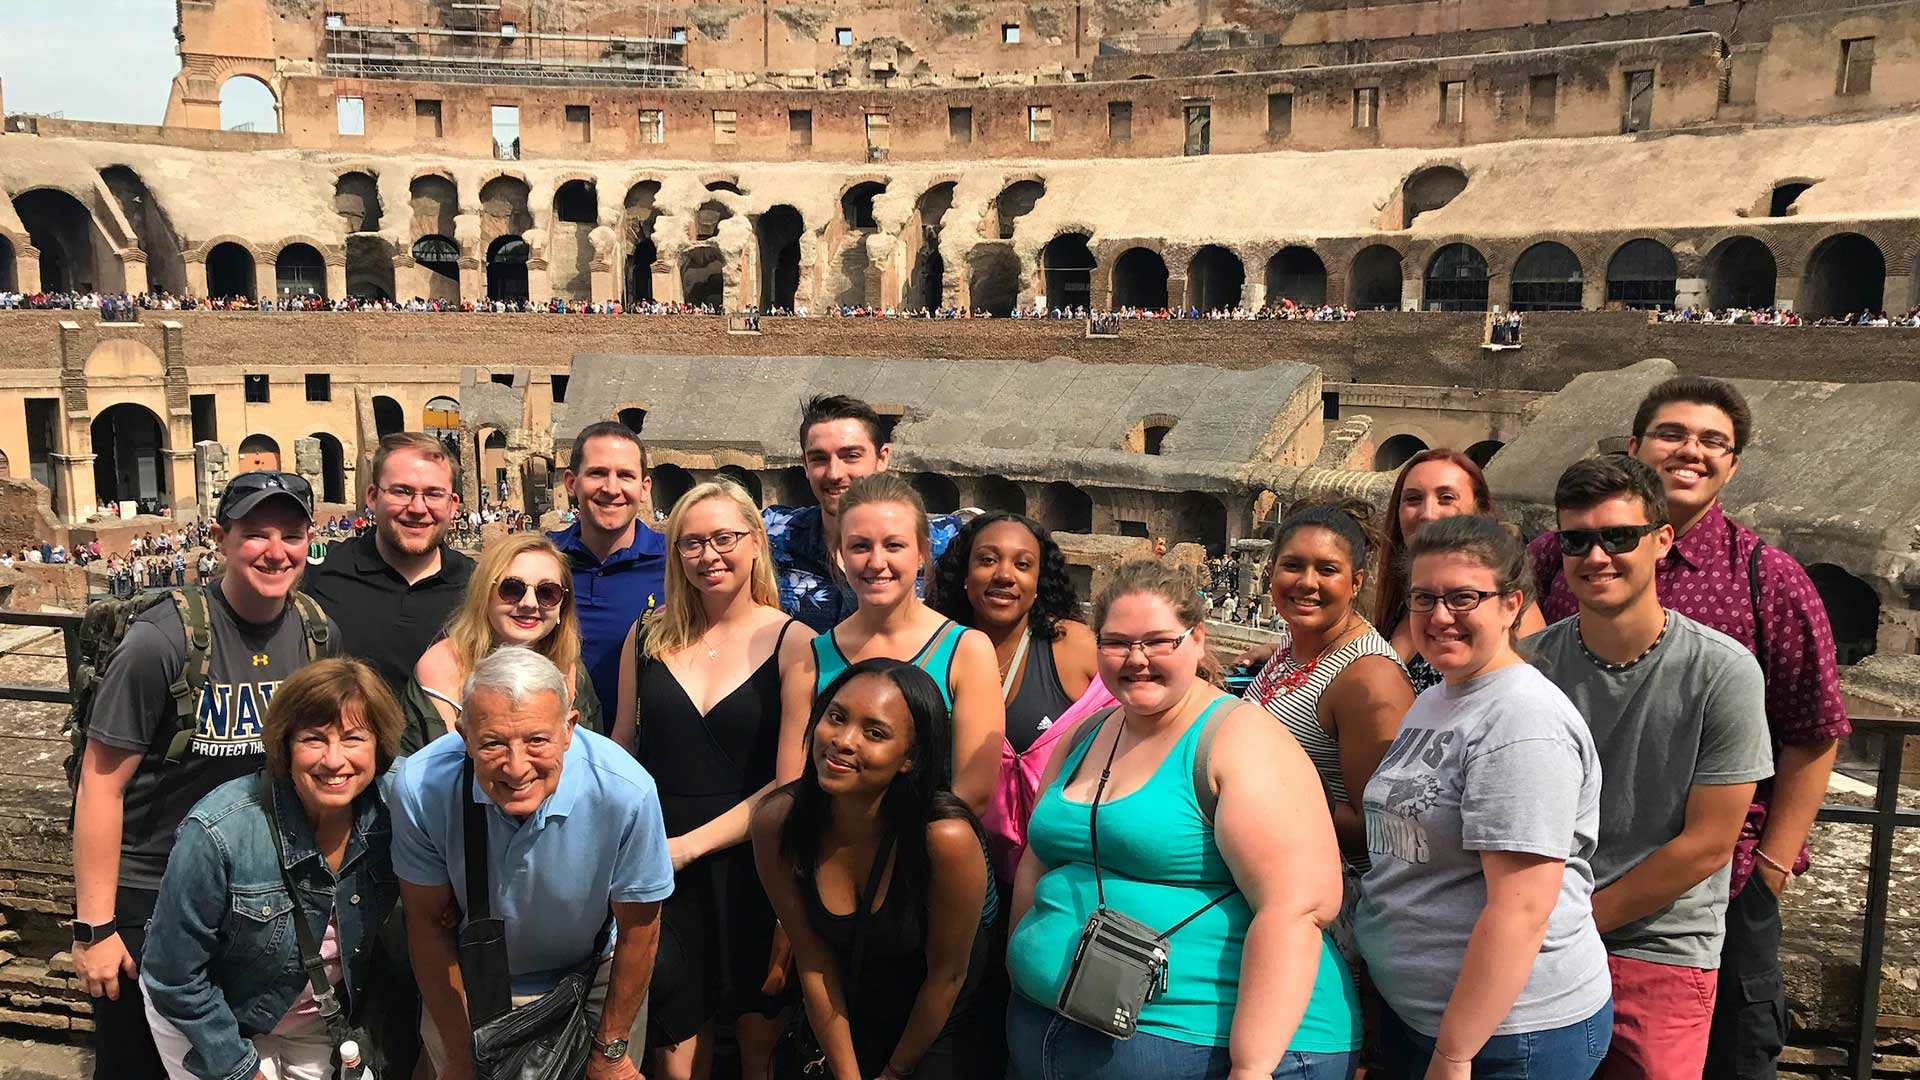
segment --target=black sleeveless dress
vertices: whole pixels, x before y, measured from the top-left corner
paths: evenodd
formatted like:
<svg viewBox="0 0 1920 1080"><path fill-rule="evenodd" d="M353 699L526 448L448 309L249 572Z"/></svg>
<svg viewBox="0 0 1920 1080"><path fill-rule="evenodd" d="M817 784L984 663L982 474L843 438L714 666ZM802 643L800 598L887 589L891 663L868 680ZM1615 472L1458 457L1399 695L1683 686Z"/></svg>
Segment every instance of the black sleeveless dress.
<svg viewBox="0 0 1920 1080"><path fill-rule="evenodd" d="M751 844L744 842L695 861L677 872L674 893L663 905L659 945L649 999L649 1043L656 1046L684 1041L709 1022L751 1012L773 1015L781 1006L760 993L768 967L775 918L757 876ZM638 681L638 760L655 780L667 835L682 836L726 812L774 778L781 716L779 646L796 622L788 621L773 652L749 677L702 716L666 664L641 657Z"/></svg>

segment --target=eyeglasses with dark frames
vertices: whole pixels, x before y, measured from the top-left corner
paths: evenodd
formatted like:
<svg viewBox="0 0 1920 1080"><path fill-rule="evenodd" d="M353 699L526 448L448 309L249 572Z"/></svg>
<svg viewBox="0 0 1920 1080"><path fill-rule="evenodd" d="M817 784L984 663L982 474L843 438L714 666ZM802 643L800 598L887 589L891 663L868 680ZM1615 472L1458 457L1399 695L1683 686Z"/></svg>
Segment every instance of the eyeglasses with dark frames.
<svg viewBox="0 0 1920 1080"><path fill-rule="evenodd" d="M1645 536L1658 531L1665 523L1651 523L1638 525L1622 525L1588 529L1560 529L1557 534L1561 553L1567 557L1578 558L1586 556L1596 544L1610 555L1624 554L1637 548Z"/></svg>
<svg viewBox="0 0 1920 1080"><path fill-rule="evenodd" d="M710 546L716 554L727 554L734 550L741 539L752 534L748 531L736 530L724 530L707 537L683 537L676 542L676 549L682 557L691 558L698 557L704 548Z"/></svg>
<svg viewBox="0 0 1920 1080"><path fill-rule="evenodd" d="M1149 659L1158 659L1170 656L1184 643L1197 627L1191 627L1177 636L1159 636L1136 640L1125 640L1101 638L1096 643L1097 651L1110 658L1124 660L1137 648Z"/></svg>
<svg viewBox="0 0 1920 1080"><path fill-rule="evenodd" d="M1488 599L1503 595L1500 591L1485 591L1469 589L1457 589L1441 594L1419 589L1410 589L1408 595L1408 611L1420 613L1431 613L1438 605L1444 605L1450 612L1459 613L1471 612Z"/></svg>

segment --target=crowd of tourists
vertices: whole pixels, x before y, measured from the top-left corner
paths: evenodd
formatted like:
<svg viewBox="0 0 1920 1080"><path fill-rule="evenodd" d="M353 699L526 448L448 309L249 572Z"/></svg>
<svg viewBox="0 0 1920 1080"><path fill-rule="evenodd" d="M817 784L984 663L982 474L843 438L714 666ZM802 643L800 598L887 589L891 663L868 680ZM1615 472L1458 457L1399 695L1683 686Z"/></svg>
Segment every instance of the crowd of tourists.
<svg viewBox="0 0 1920 1080"><path fill-rule="evenodd" d="M816 505L760 507L730 481L697 484L651 529L646 448L626 426L603 421L579 432L562 480L577 517L561 531L508 535L469 558L444 543L463 510L445 446L423 433L381 439L364 496L371 525L309 565L313 491L298 475L249 471L225 486L211 533L226 570L183 604L160 597L127 625L86 713L75 812L74 970L92 998L98 1078L322 1080L340 1063L394 1077L707 1078L725 1063L741 1077L1345 1080L1369 1053L1369 1073L1398 1078L1772 1077L1785 1034L1778 902L1798 873L1845 720L1830 628L1805 570L1720 509L1752 436L1749 408L1729 384L1684 376L1655 387L1635 412L1629 454L1577 460L1557 481L1557 528L1523 545L1467 456L1430 449L1401 469L1379 529L1357 505L1299 505L1277 523L1261 577L1284 631L1241 698L1218 689L1200 588L1208 583L1155 558L1120 565L1083 610L1049 530L1021 514L933 515L893 472L882 418L860 400L808 400L797 438Z"/></svg>
<svg viewBox="0 0 1920 1080"><path fill-rule="evenodd" d="M1659 321L1725 325L1795 326L1852 326L1920 328L1920 306L1896 316L1885 311L1866 310L1828 315L1810 319L1796 312L1777 309L1736 307L1720 309L1690 307L1660 312Z"/></svg>

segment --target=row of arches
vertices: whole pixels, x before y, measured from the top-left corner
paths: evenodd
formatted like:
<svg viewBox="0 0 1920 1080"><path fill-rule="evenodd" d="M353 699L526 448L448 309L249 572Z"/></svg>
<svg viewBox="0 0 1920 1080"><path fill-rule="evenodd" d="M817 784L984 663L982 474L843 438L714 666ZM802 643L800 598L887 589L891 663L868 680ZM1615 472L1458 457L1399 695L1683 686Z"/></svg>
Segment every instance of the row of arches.
<svg viewBox="0 0 1920 1080"><path fill-rule="evenodd" d="M136 402L121 402L100 411L90 423L88 449L94 456L95 498L102 503L134 502L145 512L156 512L169 501L169 440L167 426L153 410ZM336 434L318 430L309 436L318 442L321 453L320 501L335 504L348 504L345 447ZM261 432L247 435L237 446L237 457L229 466L230 475L257 469L281 469L287 462L278 440Z"/></svg>

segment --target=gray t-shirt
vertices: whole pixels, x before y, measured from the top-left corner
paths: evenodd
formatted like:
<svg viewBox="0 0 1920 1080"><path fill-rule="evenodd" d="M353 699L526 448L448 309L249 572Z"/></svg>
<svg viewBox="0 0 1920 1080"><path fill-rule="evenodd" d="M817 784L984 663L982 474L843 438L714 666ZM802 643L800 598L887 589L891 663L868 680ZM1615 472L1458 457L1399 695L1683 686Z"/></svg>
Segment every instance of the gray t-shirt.
<svg viewBox="0 0 1920 1080"><path fill-rule="evenodd" d="M1370 868L1363 880L1355 935L1373 980L1400 1020L1427 1036L1435 1036L1459 974L1471 932L1487 901L1481 851L1527 853L1565 860L1560 892L1527 983L1494 1035L1548 1031L1586 1018L1604 1006L1611 994L1606 953L1591 916L1592 871L1589 864L1598 834L1601 773L1593 742L1579 713L1542 674L1517 662L1456 686L1436 685L1419 695L1364 793Z"/></svg>
<svg viewBox="0 0 1920 1080"><path fill-rule="evenodd" d="M1582 649L1575 617L1562 620L1522 643L1534 665L1567 695L1588 723L1607 778L1601 794L1601 831L1593 867L1597 888L1609 886L1683 831L1691 787L1750 783L1773 775L1773 760L1761 670L1750 652L1728 636L1670 610L1667 630L1650 654L1623 671L1603 671ZM1665 907L1603 935L1610 953L1655 963L1706 969L1719 968L1729 890L1731 842L1725 864Z"/></svg>

